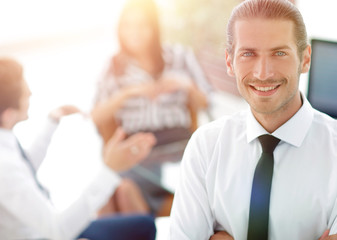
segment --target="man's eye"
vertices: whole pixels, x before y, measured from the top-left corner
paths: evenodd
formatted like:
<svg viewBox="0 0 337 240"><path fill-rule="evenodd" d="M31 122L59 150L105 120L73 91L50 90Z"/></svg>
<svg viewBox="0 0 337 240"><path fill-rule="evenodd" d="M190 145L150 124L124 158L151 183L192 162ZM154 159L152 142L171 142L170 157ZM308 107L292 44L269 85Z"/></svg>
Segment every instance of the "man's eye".
<svg viewBox="0 0 337 240"><path fill-rule="evenodd" d="M242 56L246 57L250 57L255 55L254 54L253 52L244 52L242 55Z"/></svg>
<svg viewBox="0 0 337 240"><path fill-rule="evenodd" d="M287 53L280 51L278 51L274 54L277 56L285 56L286 54Z"/></svg>

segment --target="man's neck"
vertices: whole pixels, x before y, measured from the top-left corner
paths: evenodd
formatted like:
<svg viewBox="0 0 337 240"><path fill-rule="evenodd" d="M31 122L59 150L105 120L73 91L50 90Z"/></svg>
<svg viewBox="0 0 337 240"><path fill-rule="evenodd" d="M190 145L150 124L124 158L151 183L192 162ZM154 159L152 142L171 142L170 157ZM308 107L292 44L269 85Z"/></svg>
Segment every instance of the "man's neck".
<svg viewBox="0 0 337 240"><path fill-rule="evenodd" d="M4 129L11 130L13 129L15 125L10 125L2 124L1 123L0 128Z"/></svg>
<svg viewBox="0 0 337 240"><path fill-rule="evenodd" d="M8 121L4 118L3 117L0 121L0 128L4 129L11 130L13 129L17 122L12 121Z"/></svg>
<svg viewBox="0 0 337 240"><path fill-rule="evenodd" d="M266 114L267 113L259 113L253 110L252 111L253 114L256 119L267 132L272 133L284 124L294 116L299 110L302 106L303 104L303 100L301 94L299 94L294 98L298 98L294 100L298 103L290 107L289 106L285 106L285 107L275 112Z"/></svg>

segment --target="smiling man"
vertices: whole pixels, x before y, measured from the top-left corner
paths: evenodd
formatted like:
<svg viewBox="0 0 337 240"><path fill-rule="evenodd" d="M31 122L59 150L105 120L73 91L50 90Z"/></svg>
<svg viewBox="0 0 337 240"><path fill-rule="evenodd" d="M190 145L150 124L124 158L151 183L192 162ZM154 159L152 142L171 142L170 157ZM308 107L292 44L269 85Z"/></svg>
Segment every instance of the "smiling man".
<svg viewBox="0 0 337 240"><path fill-rule="evenodd" d="M192 137L186 149L182 163L180 183L176 192L171 217L170 239L194 239L277 240L285 239L298 240L336 239L337 227L337 121L313 109L305 97L299 90L299 74L309 72L311 48L308 44L305 26L301 14L293 4L286 0L247 0L234 9L228 24L226 58L228 73L236 78L239 92L251 106L249 110L225 117L199 128Z"/></svg>

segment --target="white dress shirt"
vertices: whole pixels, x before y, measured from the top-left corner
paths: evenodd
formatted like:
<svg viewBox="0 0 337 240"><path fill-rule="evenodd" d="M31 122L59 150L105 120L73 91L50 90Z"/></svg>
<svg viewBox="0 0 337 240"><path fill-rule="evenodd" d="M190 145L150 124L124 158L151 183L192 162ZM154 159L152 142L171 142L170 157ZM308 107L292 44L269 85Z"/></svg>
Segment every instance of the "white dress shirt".
<svg viewBox="0 0 337 240"><path fill-rule="evenodd" d="M83 192L81 196L69 207L65 210L60 212L55 209L48 198L43 193L35 182L33 174L26 161L22 156L18 146L17 140L12 131L0 128L0 239L52 239L61 240L74 239L90 222L94 214L109 198L119 183L120 179L113 171L103 166L96 177ZM31 149L27 149L26 153L33 163L34 167L37 169L41 163L44 157L53 133L57 126L56 124L50 121L46 125L43 132L34 143Z"/></svg>
<svg viewBox="0 0 337 240"><path fill-rule="evenodd" d="M175 196L171 217L170 239L175 240L195 239L202 240L208 239L215 231L225 230L236 240L245 240L247 236L250 197L254 172L262 150L257 137L268 133L257 121L249 110L218 120L203 126L193 135L187 147L182 161L180 181ZM337 233L337 137L337 121L313 109L305 98L304 104L292 118L271 134L281 140L274 152L274 172L271 192L269 234L269 240L317 240L327 228L331 229L330 234Z"/></svg>

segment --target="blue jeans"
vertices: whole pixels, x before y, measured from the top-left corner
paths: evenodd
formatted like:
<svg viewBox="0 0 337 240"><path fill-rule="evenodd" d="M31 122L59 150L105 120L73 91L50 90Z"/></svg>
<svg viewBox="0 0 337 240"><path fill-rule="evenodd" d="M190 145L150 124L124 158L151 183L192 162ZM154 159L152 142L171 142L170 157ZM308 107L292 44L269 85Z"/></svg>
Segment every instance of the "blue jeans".
<svg viewBox="0 0 337 240"><path fill-rule="evenodd" d="M152 216L142 215L133 215L127 216L116 215L98 219L94 221L82 232L78 238L86 238L92 240L154 240L156 235L156 228L154 223L154 219Z"/></svg>

